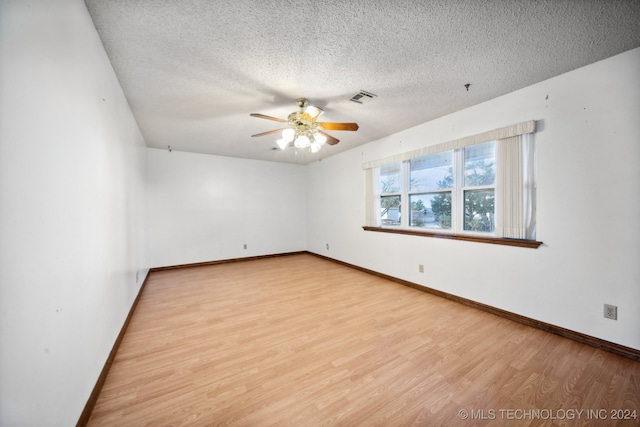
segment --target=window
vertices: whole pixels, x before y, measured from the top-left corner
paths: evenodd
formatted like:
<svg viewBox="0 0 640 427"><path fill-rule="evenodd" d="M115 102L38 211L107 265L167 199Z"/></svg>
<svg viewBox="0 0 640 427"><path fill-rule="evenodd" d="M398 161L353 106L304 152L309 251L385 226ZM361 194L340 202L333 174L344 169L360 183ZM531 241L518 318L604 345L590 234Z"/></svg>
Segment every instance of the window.
<svg viewBox="0 0 640 427"><path fill-rule="evenodd" d="M454 190L453 161L453 151L445 152L408 160L409 174L409 180L410 226L432 229L451 229L452 207L452 194Z"/></svg>
<svg viewBox="0 0 640 427"><path fill-rule="evenodd" d="M367 227L385 227L390 229L422 231L431 235L435 233L455 234L531 240L535 239L535 192L533 139L528 137L535 130L535 122L532 121L425 148L364 164L363 168L367 171Z"/></svg>
<svg viewBox="0 0 640 427"><path fill-rule="evenodd" d="M401 212L400 214L401 204L402 174L401 163L392 163L394 164L383 165L380 169L380 178L379 182L381 194L380 197L380 217L382 225L401 225Z"/></svg>
<svg viewBox="0 0 640 427"><path fill-rule="evenodd" d="M484 232L494 232L495 228L495 153L496 141L465 147L463 151L464 157L464 182L462 187L464 220L463 229L467 231Z"/></svg>
<svg viewBox="0 0 640 427"><path fill-rule="evenodd" d="M405 226L436 230L445 230L477 232L493 232L495 220L495 140L457 150L452 150L381 166L379 175L380 195L380 217L382 226ZM402 219L403 200L408 200L406 208L408 218L405 223Z"/></svg>

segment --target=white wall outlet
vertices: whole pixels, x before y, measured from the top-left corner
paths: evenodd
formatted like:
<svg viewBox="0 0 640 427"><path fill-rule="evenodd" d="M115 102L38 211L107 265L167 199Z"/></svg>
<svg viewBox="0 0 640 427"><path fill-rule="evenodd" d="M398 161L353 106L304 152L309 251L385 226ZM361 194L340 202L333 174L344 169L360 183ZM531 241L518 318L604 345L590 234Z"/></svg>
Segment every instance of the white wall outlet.
<svg viewBox="0 0 640 427"><path fill-rule="evenodd" d="M329 250L329 247L330 249L328 242L326 245L326 249Z"/></svg>
<svg viewBox="0 0 640 427"><path fill-rule="evenodd" d="M609 319L616 320L617 320L617 306L606 304L604 304L604 317Z"/></svg>
<svg viewBox="0 0 640 427"><path fill-rule="evenodd" d="M423 264L419 264L418 266L418 270L420 273L424 273L424 266Z"/></svg>
<svg viewBox="0 0 640 427"><path fill-rule="evenodd" d="M243 247L246 251L247 248L247 244L244 244Z"/></svg>

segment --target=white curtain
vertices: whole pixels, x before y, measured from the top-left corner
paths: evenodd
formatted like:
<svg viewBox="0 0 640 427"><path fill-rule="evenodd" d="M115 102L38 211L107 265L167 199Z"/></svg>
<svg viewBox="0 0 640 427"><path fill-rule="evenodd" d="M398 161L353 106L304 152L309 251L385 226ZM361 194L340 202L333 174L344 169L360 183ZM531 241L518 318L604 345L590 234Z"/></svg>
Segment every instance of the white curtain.
<svg viewBox="0 0 640 427"><path fill-rule="evenodd" d="M500 237L520 239L533 239L535 234L534 212L535 200L535 163L533 141L530 134L526 134L498 140L496 150L497 173L496 178L496 236Z"/></svg>
<svg viewBox="0 0 640 427"><path fill-rule="evenodd" d="M525 204L524 210L526 231L525 239L536 240L536 221L535 223L536 214L535 210L537 205L536 196L536 162L534 134L522 135L523 153L523 165L524 169L523 174L524 178Z"/></svg>
<svg viewBox="0 0 640 427"><path fill-rule="evenodd" d="M379 226L379 216L380 211L379 206L379 192L375 189L377 188L376 181L376 175L377 169L371 168L365 170L365 183L366 187L365 192L365 225L367 226L374 227Z"/></svg>

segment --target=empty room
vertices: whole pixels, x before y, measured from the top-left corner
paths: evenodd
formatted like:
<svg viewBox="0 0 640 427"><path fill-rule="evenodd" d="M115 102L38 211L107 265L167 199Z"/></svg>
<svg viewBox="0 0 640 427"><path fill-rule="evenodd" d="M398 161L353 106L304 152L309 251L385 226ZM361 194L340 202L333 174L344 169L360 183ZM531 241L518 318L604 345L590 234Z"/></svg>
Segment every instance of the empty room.
<svg viewBox="0 0 640 427"><path fill-rule="evenodd" d="M244 426L638 426L640 415L640 3L631 0L327 1L1 0L0 5L0 426L108 426L221 425Z"/></svg>

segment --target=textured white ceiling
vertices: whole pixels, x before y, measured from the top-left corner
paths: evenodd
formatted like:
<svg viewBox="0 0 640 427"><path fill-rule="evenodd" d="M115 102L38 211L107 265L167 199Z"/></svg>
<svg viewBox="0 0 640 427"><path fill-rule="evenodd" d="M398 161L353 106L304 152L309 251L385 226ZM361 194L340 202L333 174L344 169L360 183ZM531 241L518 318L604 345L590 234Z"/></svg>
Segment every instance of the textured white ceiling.
<svg viewBox="0 0 640 427"><path fill-rule="evenodd" d="M148 146L183 151L305 164L530 85L636 47L640 46L640 0L442 0L420 1L358 0L182 0L86 0L87 6ZM253 138L249 135L281 127L279 123L250 117L253 112L284 118L297 109L295 98L305 97L326 111L321 120L358 122L359 132L328 132L342 141L337 146L326 146L317 154L274 151L276 135ZM347 100L361 89L379 96L363 105Z"/></svg>

